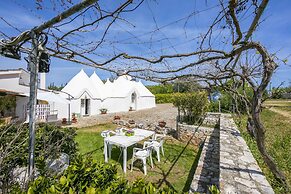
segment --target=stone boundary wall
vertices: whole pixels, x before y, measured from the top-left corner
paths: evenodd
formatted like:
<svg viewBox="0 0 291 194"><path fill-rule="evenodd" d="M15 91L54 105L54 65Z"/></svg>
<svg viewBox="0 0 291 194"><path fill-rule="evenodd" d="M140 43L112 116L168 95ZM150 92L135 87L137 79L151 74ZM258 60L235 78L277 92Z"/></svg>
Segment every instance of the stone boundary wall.
<svg viewBox="0 0 291 194"><path fill-rule="evenodd" d="M211 133L207 135L205 141L204 141L201 153L198 163L190 188L189 193L193 193L197 192L202 193L208 193L208 186L211 185L216 185L218 188L219 182L219 130L218 128L214 128Z"/></svg>
<svg viewBox="0 0 291 194"><path fill-rule="evenodd" d="M206 137L192 182L189 193L199 192L197 193L209 193L208 186L217 185L222 194L274 194L274 191L266 179L249 149L246 143L239 132L235 123L230 114L220 114L219 123L219 128L215 128L205 133Z"/></svg>

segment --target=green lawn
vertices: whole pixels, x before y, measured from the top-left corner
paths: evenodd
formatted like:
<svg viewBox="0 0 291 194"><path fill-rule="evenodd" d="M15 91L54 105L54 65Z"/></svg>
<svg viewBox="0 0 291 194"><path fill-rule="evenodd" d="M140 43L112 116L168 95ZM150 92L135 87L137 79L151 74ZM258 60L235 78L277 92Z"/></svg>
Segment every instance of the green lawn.
<svg viewBox="0 0 291 194"><path fill-rule="evenodd" d="M161 158L161 163L158 163L154 153L153 155L154 163L154 168L151 169L148 164L148 175L144 176L142 169L142 163L136 162L134 167L133 172L130 172L130 166L132 154L132 148L128 148L128 171L125 175L122 171L122 155L120 155L120 149L114 147L112 151L112 158L109 162L118 164L118 170L120 175L123 176L130 181L133 181L138 178L142 178L153 183L158 187L162 187L166 185L170 187L179 192L184 191L188 191L194 173L196 168L197 162L196 156L198 151L199 150L192 145L187 145L186 143L182 143L172 138L168 138L164 144L165 156ZM104 161L103 150L103 139L100 135L100 131L107 129L113 129L117 127L112 124L107 124L105 125L101 125L90 127L82 128L77 130L77 134L76 139L79 145L79 150L81 154L92 154L93 158L98 159L96 160Z"/></svg>
<svg viewBox="0 0 291 194"><path fill-rule="evenodd" d="M261 116L263 122L266 128L266 145L267 149L270 154L275 160L277 164L280 168L285 174L289 185L291 185L291 131L290 118L285 117L277 113L271 111L267 109L264 109ZM238 125L241 131L243 136L251 150L258 163L262 170L265 174L269 182L272 186L276 193L280 194L284 192L282 186L277 182L264 162L257 148L255 140L250 137L247 132L245 127L246 125L246 116L240 121L243 121Z"/></svg>

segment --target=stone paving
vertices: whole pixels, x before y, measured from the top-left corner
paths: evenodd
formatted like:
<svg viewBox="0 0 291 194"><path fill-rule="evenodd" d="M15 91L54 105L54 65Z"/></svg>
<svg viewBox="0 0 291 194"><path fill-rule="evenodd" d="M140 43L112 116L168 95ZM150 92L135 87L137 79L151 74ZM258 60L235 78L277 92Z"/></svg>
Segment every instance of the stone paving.
<svg viewBox="0 0 291 194"><path fill-rule="evenodd" d="M208 187L212 185L217 185L222 194L274 194L273 190L262 172L244 140L240 134L231 116L227 114L221 114L219 123L221 127L213 129L213 132L206 137L205 141L192 182L189 193L199 192L197 193L209 193Z"/></svg>
<svg viewBox="0 0 291 194"><path fill-rule="evenodd" d="M230 115L226 114L222 114L220 118L220 171L219 186L221 193L230 194L235 194L233 193L242 194L273 194L274 192L258 165L247 145L237 128L236 125Z"/></svg>

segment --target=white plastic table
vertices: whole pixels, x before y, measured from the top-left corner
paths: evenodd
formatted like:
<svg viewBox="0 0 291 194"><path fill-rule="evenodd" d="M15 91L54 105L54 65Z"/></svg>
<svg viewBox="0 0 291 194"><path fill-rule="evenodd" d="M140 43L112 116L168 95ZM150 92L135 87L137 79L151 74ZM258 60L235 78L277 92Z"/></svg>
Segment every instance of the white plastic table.
<svg viewBox="0 0 291 194"><path fill-rule="evenodd" d="M133 136L117 135L109 137L104 138L104 151L105 161L107 164L108 160L108 145L116 145L122 148L123 156L123 169L124 173L126 173L127 161L127 147L131 146L153 135L154 135L155 132L147 130L139 129L133 129L135 132ZM109 159L111 156L111 149L109 149Z"/></svg>

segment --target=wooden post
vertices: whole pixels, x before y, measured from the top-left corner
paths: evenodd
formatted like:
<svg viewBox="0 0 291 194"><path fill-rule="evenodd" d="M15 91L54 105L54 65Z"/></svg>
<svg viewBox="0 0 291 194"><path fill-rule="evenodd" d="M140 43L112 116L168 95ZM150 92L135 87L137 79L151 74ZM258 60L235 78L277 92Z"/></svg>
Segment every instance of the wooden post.
<svg viewBox="0 0 291 194"><path fill-rule="evenodd" d="M34 163L35 155L34 157L35 151L35 132L36 124L35 126L36 120L36 114L35 116L36 110L37 97L38 79L38 35L33 31L31 31L30 34L32 41L32 45L31 43L32 48L29 57L30 80L30 86L29 107L29 159L28 164L29 162L28 171L29 179L33 179L34 177L34 172L35 168Z"/></svg>

